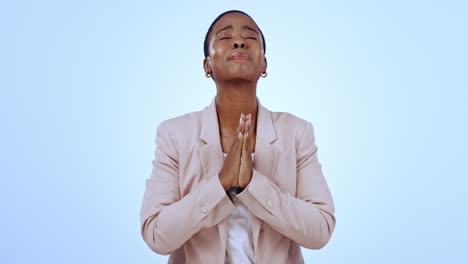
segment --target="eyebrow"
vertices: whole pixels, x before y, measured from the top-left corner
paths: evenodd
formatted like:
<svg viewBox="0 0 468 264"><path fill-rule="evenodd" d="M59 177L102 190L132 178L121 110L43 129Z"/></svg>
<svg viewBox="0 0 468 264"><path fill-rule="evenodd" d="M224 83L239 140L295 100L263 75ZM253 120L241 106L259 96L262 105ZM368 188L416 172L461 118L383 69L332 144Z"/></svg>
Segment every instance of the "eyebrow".
<svg viewBox="0 0 468 264"><path fill-rule="evenodd" d="M224 27L217 31L215 35L216 35L223 31L228 30L233 28L233 26L231 25L227 25L229 26ZM246 29L254 32L258 34L257 30L256 30L253 28L249 26L245 25L241 27L243 28L241 29Z"/></svg>

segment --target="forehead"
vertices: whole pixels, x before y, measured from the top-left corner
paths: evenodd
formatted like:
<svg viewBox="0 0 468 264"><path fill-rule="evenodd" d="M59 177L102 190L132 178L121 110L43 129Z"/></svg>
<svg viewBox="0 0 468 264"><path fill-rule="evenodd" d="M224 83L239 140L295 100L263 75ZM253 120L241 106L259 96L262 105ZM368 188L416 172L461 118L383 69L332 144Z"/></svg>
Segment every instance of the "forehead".
<svg viewBox="0 0 468 264"><path fill-rule="evenodd" d="M231 25L235 27L237 25L242 26L246 25L258 30L258 28L255 22L249 17L241 13L230 13L226 15L225 15L218 20L213 27L212 32L216 33L216 32L224 27Z"/></svg>

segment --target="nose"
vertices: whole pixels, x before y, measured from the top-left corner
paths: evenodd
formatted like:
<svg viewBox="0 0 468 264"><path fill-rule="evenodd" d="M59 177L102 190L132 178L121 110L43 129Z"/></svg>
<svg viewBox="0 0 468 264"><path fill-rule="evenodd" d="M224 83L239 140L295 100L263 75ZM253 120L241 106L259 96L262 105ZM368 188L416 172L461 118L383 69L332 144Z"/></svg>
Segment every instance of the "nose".
<svg viewBox="0 0 468 264"><path fill-rule="evenodd" d="M246 44L244 40L242 39L237 38L234 42L233 46L235 47L233 48L239 48L237 47L245 48L246 46Z"/></svg>

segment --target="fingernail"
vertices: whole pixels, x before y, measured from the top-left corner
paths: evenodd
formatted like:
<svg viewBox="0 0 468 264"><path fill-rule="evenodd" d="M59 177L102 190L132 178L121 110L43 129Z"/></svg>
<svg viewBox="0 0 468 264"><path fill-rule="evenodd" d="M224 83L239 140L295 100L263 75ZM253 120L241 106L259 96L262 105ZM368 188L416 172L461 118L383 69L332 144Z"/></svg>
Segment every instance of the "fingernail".
<svg viewBox="0 0 468 264"><path fill-rule="evenodd" d="M239 140L242 136L241 132L240 131L239 134Z"/></svg>

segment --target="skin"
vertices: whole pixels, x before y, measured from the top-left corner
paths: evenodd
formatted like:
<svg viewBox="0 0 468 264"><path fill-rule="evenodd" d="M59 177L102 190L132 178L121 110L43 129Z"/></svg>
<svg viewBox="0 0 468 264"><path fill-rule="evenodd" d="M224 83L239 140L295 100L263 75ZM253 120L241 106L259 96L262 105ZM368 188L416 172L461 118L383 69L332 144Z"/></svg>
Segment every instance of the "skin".
<svg viewBox="0 0 468 264"><path fill-rule="evenodd" d="M256 98L256 89L258 80L261 74L266 72L267 61L264 55L262 39L259 30L254 21L247 16L239 13L231 13L222 17L214 26L209 38L209 55L203 60L204 73L210 73L217 87L217 94L215 98L220 130L222 150L229 155L225 158L223 167L219 173L220 181L226 191L233 187L239 186L245 188L250 182L253 172L251 153L255 152L256 132L253 128L256 121L258 109ZM245 55L244 60L230 60L229 56L239 52Z"/></svg>

